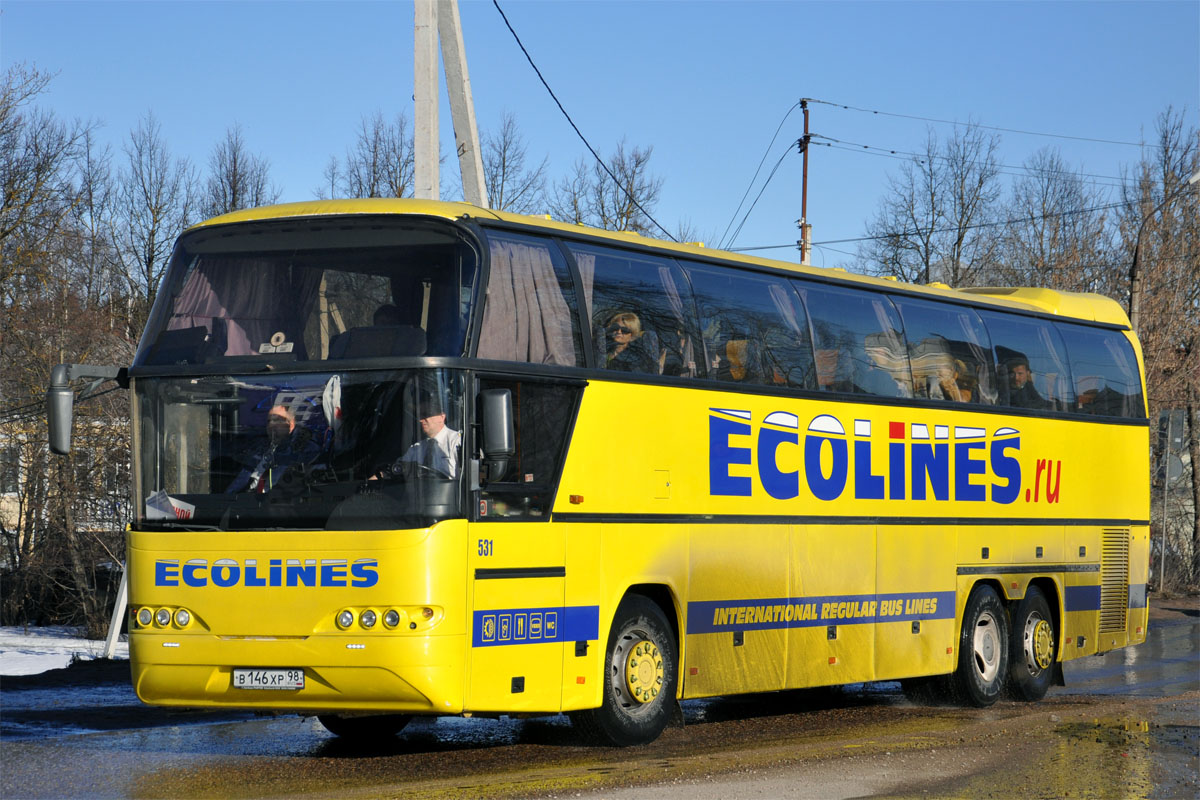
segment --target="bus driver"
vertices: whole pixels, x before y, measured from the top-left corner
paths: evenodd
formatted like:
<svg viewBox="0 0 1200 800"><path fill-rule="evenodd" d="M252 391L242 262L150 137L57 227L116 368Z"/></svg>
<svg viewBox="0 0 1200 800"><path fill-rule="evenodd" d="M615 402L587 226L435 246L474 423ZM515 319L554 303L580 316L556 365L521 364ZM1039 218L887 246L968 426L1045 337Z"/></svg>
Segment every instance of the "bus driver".
<svg viewBox="0 0 1200 800"><path fill-rule="evenodd" d="M401 463L416 463L434 470L449 478L457 477L459 451L461 446L461 433L445 425L445 414L440 401L435 395L422 401L419 420L422 432L426 438L414 443L400 460Z"/></svg>

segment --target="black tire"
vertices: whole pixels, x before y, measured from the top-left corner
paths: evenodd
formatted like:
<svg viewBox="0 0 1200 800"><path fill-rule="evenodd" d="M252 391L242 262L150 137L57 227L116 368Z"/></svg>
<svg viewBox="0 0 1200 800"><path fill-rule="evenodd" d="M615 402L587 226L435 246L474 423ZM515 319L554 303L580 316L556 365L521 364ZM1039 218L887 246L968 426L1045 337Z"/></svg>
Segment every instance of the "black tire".
<svg viewBox="0 0 1200 800"><path fill-rule="evenodd" d="M659 737L667 725L676 702L677 668L676 643L669 623L657 605L642 596L630 595L622 601L615 616L608 641L605 658L602 705L598 708L574 713L571 720L584 738L599 745L630 746L648 743Z"/></svg>
<svg viewBox="0 0 1200 800"><path fill-rule="evenodd" d="M1007 612L996 591L988 585L979 585L970 593L963 616L958 655L958 667L951 677L950 683L956 699L961 703L977 707L991 706L1001 695L1007 682L1010 637Z"/></svg>
<svg viewBox="0 0 1200 800"><path fill-rule="evenodd" d="M1040 589L1032 585L1017 605L1013 620L1010 648L1009 692L1016 700L1040 701L1046 694L1053 680L1057 651L1058 635L1047 599Z"/></svg>
<svg viewBox="0 0 1200 800"><path fill-rule="evenodd" d="M382 715L360 716L318 715L318 721L329 731L339 737L357 740L386 738L396 735L413 719L411 715Z"/></svg>

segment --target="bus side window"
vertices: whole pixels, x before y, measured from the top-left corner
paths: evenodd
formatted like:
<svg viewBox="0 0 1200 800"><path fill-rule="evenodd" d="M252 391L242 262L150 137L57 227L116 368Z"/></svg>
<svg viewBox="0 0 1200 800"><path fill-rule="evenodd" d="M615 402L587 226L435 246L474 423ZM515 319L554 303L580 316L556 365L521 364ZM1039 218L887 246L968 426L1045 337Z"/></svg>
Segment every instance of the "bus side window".
<svg viewBox="0 0 1200 800"><path fill-rule="evenodd" d="M814 347L816 351L817 385L820 390L892 397L911 397L913 384L900 316L887 296L850 288L829 286L806 281L792 281L807 307L812 322Z"/></svg>
<svg viewBox="0 0 1200 800"><path fill-rule="evenodd" d="M815 389L815 371L806 314L797 296L785 280L771 276L732 270L709 265L687 264L688 275L694 287L708 361L709 377L724 381Z"/></svg>
<svg viewBox="0 0 1200 800"><path fill-rule="evenodd" d="M593 325L595 367L636 373L688 377L702 375L703 359L698 353L694 304L690 285L680 268L671 259L609 248L567 243L577 264L583 287L584 303Z"/></svg>
<svg viewBox="0 0 1200 800"><path fill-rule="evenodd" d="M533 520L549 521L552 507L581 391L580 385L530 380L484 378L479 381L480 390L508 389L512 399L515 453L497 474L487 474L486 463L480 476L481 484L475 514L478 519Z"/></svg>
<svg viewBox="0 0 1200 800"><path fill-rule="evenodd" d="M489 232L490 266L477 358L570 366L583 366L583 350L575 292L565 260L554 242L529 237Z"/></svg>
<svg viewBox="0 0 1200 800"><path fill-rule="evenodd" d="M1086 414L1121 417L1145 418L1145 404L1135 357L1129 341L1118 331L1089 328L1085 326L1055 322L1063 338L1075 385L1075 411Z"/></svg>
<svg viewBox="0 0 1200 800"><path fill-rule="evenodd" d="M933 301L893 296L893 301L901 315L904 325L916 397L971 403L994 404L998 396L991 354L991 346L987 331L977 313L972 308Z"/></svg>
<svg viewBox="0 0 1200 800"><path fill-rule="evenodd" d="M1075 395L1066 358L1066 351L1058 331L1050 321L1032 317L979 311L991 339L997 366L999 405L1038 411L1074 411Z"/></svg>

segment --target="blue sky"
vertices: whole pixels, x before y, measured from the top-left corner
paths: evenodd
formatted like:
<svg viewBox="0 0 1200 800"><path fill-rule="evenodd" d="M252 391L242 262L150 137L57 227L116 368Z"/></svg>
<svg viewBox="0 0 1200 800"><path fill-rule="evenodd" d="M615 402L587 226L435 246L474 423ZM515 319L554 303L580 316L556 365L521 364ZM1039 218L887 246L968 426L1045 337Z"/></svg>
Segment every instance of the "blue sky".
<svg viewBox="0 0 1200 800"><path fill-rule="evenodd" d="M1200 102L1200 2L581 2L500 1L510 21L567 110L595 147L607 155L619 140L654 147L653 170L666 181L655 216L671 231L684 219L712 245L725 231L780 121L801 97L918 117L975 122L1005 128L1132 143L1152 139L1156 117L1172 105L1195 126ZM64 2L1 0L0 59L4 67L25 61L57 76L40 104L66 118L94 119L104 125L100 136L118 151L140 118L152 109L174 154L203 167L228 126L239 122L250 150L267 157L284 200L311 199L331 155L343 155L364 115L402 111L412 120L412 3L399 2ZM461 14L479 125L494 128L505 111L516 115L533 158L549 157L551 175L562 175L586 152L533 73L491 2L462 0ZM808 214L817 243L859 237L901 162L877 155L817 147L810 160ZM952 126L812 105L812 133L898 151L920 151L930 125L944 138ZM735 243L740 247L783 245L797 240L802 162L793 152L784 159ZM1057 147L1068 163L1092 175L1118 177L1142 155L1137 146L1002 133L1001 162L1016 167L1041 147ZM764 165L765 174L803 130L798 109L788 119ZM853 242L816 249L814 263L834 266L847 261ZM454 153L449 110L442 104L443 153ZM450 158L443 167L443 184L457 183L457 164ZM764 251L765 255L798 261L794 248Z"/></svg>

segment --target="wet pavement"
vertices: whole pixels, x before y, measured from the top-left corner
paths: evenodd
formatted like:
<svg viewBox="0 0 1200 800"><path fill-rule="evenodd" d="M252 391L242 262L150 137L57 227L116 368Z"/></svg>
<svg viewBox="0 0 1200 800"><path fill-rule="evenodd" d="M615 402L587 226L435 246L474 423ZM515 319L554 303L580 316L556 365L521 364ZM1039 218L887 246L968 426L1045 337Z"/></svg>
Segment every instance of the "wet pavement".
<svg viewBox="0 0 1200 800"><path fill-rule="evenodd" d="M140 704L118 670L106 682L81 686L65 680L52 685L6 679L0 684L0 797L215 797L310 796L515 797L561 796L593 791L604 797L640 797L653 782L655 797L698 799L746 796L971 796L1193 797L1200 788L1200 615L1195 601L1158 610L1145 644L1064 664L1067 683L1038 705L1005 701L985 710L912 706L904 700L895 682L683 703L684 723L645 748L614 750L581 746L565 718L417 720L400 735L362 747L333 738L313 718L273 717L151 709Z"/></svg>
<svg viewBox="0 0 1200 800"><path fill-rule="evenodd" d="M1196 602L1193 598L1189 604L1166 601L1158 608L1148 630L1146 642L1098 656L1063 662L1066 686L1055 691L1073 694L1148 696L1169 696L1200 688L1200 612L1195 609Z"/></svg>

